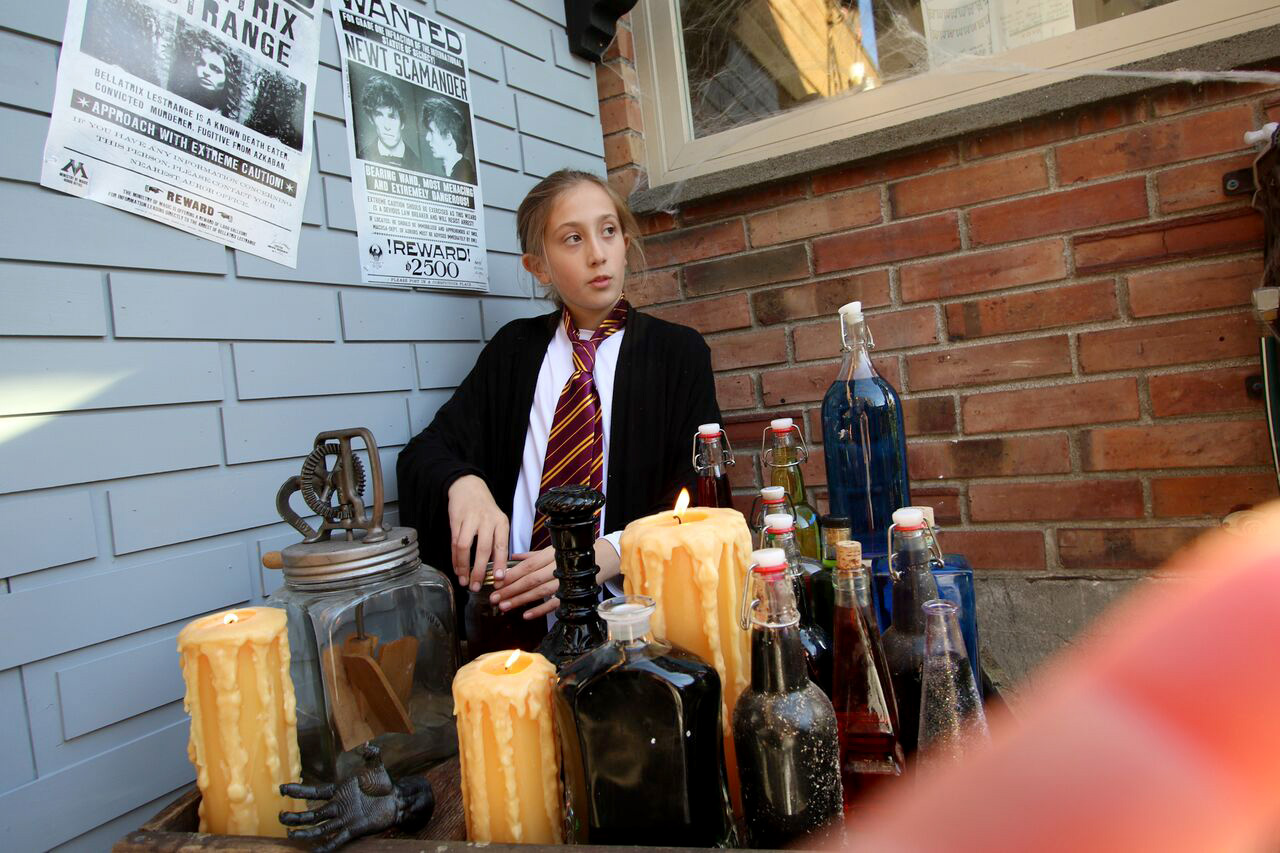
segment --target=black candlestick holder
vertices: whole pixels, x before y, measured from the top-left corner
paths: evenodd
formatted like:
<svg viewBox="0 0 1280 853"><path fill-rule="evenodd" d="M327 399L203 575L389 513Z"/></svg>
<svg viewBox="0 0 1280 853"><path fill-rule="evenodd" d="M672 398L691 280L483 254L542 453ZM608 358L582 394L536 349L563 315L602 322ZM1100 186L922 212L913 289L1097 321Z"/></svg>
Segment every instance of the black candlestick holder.
<svg viewBox="0 0 1280 853"><path fill-rule="evenodd" d="M558 670L567 662L603 643L606 638L606 629L596 610L600 598L594 549L598 525L597 517L606 500L600 492L587 486L564 486L550 489L537 500L536 509L546 515L556 562L554 575L559 581L559 606L556 612L556 623L540 644L538 651L554 664Z"/></svg>

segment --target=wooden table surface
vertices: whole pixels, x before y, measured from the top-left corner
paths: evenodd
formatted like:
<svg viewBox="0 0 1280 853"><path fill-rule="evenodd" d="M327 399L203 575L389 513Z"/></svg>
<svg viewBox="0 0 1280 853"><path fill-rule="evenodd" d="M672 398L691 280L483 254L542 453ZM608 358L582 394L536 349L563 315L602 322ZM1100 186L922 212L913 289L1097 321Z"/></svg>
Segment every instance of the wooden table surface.
<svg viewBox="0 0 1280 853"><path fill-rule="evenodd" d="M130 833L113 846L113 853L144 853L148 851L186 851L209 850L224 853L258 851L297 851L310 849L306 842L255 836L232 836L197 833L199 793L193 788L172 803L136 831ZM414 851L434 849L434 853L474 846L465 842L466 833L462 805L459 760L455 756L426 772L437 801L430 822L414 835L393 833L361 839L344 846L343 850L362 851ZM424 839L438 843L424 846ZM503 845L487 845L495 848Z"/></svg>

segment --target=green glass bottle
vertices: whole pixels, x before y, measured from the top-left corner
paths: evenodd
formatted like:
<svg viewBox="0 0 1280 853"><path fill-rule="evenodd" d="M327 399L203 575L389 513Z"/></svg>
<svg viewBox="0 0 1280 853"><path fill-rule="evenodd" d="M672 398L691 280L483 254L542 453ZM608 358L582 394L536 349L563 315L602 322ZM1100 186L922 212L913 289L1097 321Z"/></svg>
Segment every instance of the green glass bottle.
<svg viewBox="0 0 1280 853"><path fill-rule="evenodd" d="M783 487L795 510L794 522L796 542L802 556L817 561L821 561L818 516L808 498L801 467L809 456L801 431L791 418L773 419L764 434L761 457L767 478L771 485Z"/></svg>

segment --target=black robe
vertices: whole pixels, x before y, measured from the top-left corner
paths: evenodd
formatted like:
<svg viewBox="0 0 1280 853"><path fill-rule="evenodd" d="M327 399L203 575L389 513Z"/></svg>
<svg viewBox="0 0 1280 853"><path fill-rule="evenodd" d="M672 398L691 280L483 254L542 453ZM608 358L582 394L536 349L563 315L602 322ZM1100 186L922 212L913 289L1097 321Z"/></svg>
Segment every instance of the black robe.
<svg viewBox="0 0 1280 853"><path fill-rule="evenodd" d="M472 473L485 480L499 508L510 518L539 370L562 314L558 312L505 324L482 351L473 369L429 425L400 452L397 464L400 524L417 528L422 559L451 576L451 537L447 514L447 489L459 477ZM720 421L709 349L697 331L643 314L634 309L629 310L615 375L606 486L605 533L622 530L630 521L672 506L681 487L696 495L696 474L692 466L692 443L699 424Z"/></svg>

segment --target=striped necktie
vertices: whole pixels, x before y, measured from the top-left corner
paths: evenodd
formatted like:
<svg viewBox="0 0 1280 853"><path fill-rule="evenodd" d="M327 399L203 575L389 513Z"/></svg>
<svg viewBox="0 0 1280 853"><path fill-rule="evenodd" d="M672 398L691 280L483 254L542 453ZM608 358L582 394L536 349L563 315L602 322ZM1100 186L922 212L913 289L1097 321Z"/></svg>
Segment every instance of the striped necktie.
<svg viewBox="0 0 1280 853"><path fill-rule="evenodd" d="M600 399L593 376L596 353L601 342L624 327L629 305L625 299L621 299L589 338L582 338L567 308L563 312L563 324L572 346L573 372L560 393L548 440L539 492L540 496L555 486L582 485L603 491L604 434ZM551 544L546 515L537 512L532 532L530 550L538 550Z"/></svg>

